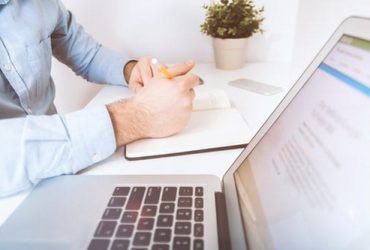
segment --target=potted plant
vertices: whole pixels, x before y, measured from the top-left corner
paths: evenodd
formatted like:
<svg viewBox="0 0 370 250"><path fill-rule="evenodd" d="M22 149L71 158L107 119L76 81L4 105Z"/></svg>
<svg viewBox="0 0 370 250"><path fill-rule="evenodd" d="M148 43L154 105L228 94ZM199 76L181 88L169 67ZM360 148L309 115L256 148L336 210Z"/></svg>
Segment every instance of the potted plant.
<svg viewBox="0 0 370 250"><path fill-rule="evenodd" d="M222 0L218 3L213 2L208 6L204 6L207 12L205 21L201 26L201 32L212 37L213 37L213 43L216 67L222 69L237 69L243 67L245 60L245 53L247 38L258 32L262 33L261 24L263 21L262 12L264 11L264 7L257 9L252 0Z"/></svg>

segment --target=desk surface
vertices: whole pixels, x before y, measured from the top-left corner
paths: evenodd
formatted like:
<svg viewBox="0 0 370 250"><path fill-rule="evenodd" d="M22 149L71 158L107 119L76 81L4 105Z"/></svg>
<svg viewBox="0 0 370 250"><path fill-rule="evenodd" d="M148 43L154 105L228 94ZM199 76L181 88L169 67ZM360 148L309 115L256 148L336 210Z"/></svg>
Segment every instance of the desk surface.
<svg viewBox="0 0 370 250"><path fill-rule="evenodd" d="M281 63L251 63L246 65L243 69L234 71L228 71L216 70L212 64L198 64L193 71L204 79L206 86L221 88L225 90L229 96L232 105L238 109L253 132L257 132L267 118L285 95L294 82L296 74L290 71L290 65ZM180 156L137 161L128 161L123 158L122 148L109 158L82 171L78 174L105 175L120 175L127 174L131 175L144 174L148 175L185 174L212 174L221 178L237 157L241 153L241 149ZM230 81L239 78L246 78L282 87L284 91L276 95L270 96L265 96L232 87L227 84ZM130 95L129 89L121 87L107 86L102 89L87 106L92 106L104 103L108 103L114 100L124 98ZM31 191L27 191L7 198L0 199L0 225L1 225Z"/></svg>

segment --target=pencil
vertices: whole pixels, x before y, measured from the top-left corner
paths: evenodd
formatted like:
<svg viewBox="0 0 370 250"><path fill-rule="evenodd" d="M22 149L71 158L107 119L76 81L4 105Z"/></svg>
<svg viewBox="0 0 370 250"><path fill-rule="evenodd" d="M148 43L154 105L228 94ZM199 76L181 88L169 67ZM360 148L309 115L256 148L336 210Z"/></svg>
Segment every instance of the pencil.
<svg viewBox="0 0 370 250"><path fill-rule="evenodd" d="M171 79L173 78L169 71L167 69L163 64L159 63L159 61L155 58L153 58L151 62L152 62L152 64L156 66L160 71L167 79Z"/></svg>
<svg viewBox="0 0 370 250"><path fill-rule="evenodd" d="M155 65L160 71L167 79L172 79L173 77L168 70L167 67L162 64L157 60L159 59L153 58L151 61L153 65ZM204 84L204 80L203 79L199 77L200 82L199 85L203 85Z"/></svg>

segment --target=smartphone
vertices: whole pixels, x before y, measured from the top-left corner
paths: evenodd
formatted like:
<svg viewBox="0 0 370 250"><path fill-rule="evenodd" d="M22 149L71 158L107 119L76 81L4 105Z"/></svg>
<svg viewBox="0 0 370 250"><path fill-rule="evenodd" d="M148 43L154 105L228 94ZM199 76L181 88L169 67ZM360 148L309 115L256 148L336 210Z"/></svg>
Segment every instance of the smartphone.
<svg viewBox="0 0 370 250"><path fill-rule="evenodd" d="M259 82L252 80L246 79L242 78L244 79L237 79L229 82L229 85L239 88L249 91L264 95L272 95L280 93L283 89L280 87L275 86Z"/></svg>

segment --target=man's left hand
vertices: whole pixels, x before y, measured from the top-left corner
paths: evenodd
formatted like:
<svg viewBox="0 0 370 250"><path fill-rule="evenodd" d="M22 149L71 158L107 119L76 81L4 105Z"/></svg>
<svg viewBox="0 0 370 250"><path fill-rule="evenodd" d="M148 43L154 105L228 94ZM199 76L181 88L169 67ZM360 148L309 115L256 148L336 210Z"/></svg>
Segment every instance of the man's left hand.
<svg viewBox="0 0 370 250"><path fill-rule="evenodd" d="M130 75L129 80L129 88L136 93L144 86L155 76L160 76L161 74L160 70L156 66L152 64L151 59L145 58L141 58L136 64L133 68ZM173 67L169 68L172 76L175 77L183 75L189 72L193 68L195 64L194 60L190 60L186 62L174 65Z"/></svg>

